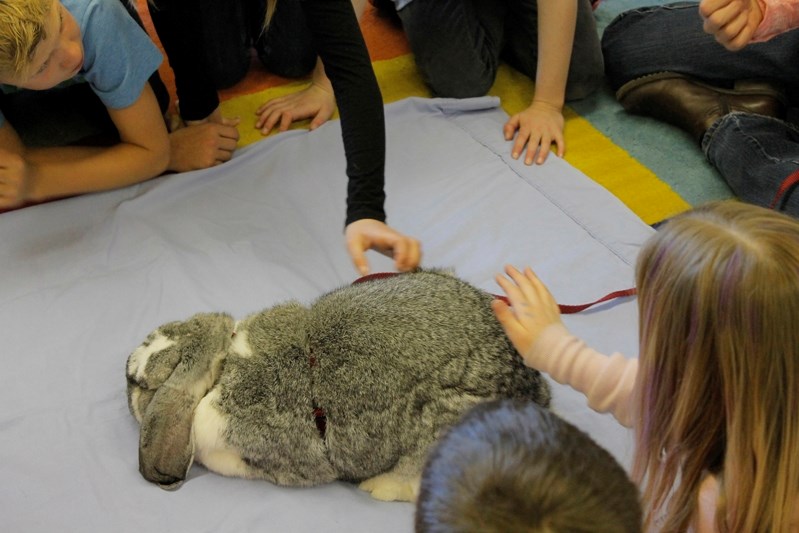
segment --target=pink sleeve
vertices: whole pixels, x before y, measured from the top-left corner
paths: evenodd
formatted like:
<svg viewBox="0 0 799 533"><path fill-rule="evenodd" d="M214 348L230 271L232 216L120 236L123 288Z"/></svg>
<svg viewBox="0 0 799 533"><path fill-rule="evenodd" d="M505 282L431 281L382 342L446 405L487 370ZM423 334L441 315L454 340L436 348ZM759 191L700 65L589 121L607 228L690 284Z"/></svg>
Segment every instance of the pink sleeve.
<svg viewBox="0 0 799 533"><path fill-rule="evenodd" d="M609 411L624 426L631 427L633 422L631 413L632 393L638 366L638 359L628 359L617 353L607 356L595 351L587 346L582 340L573 336L562 324L547 327L524 358L528 365L546 373L556 381L565 384L586 395L590 407L596 411L604 413Z"/></svg>
<svg viewBox="0 0 799 533"><path fill-rule="evenodd" d="M763 14L763 19L752 37L751 42L763 42L789 30L799 27L799 0L758 0Z"/></svg>

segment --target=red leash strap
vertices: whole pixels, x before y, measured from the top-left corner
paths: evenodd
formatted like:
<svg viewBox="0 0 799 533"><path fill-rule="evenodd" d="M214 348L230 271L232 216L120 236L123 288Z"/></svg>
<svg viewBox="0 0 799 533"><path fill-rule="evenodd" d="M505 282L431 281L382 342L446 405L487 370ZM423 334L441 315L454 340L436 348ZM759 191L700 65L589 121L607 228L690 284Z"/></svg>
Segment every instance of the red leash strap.
<svg viewBox="0 0 799 533"><path fill-rule="evenodd" d="M635 288L629 288L612 292L604 296L599 299L589 303L572 305L566 304L558 304L561 314L574 314L585 310L595 305L615 299L636 295L637 291ZM352 283L354 284L391 277L397 275L397 273L389 272L382 272L367 275L357 279ZM493 295L495 298L500 299L509 305L511 305L507 297L502 295Z"/></svg>
<svg viewBox="0 0 799 533"><path fill-rule="evenodd" d="M399 274L395 272L377 272L379 273L374 273L363 276L353 281L352 285L364 282L371 281L376 279L380 279L392 277Z"/></svg>
<svg viewBox="0 0 799 533"><path fill-rule="evenodd" d="M779 204L786 192L798 183L799 183L799 171L795 171L783 180L770 206L771 209L778 209Z"/></svg>
<svg viewBox="0 0 799 533"><path fill-rule="evenodd" d="M568 304L558 304L561 314L571 314L578 313L598 304L615 299L635 295L637 292L635 288L629 288L612 292L595 301L589 303L572 305ZM497 299L499 299L510 305L509 299L505 296L501 295L492 295Z"/></svg>

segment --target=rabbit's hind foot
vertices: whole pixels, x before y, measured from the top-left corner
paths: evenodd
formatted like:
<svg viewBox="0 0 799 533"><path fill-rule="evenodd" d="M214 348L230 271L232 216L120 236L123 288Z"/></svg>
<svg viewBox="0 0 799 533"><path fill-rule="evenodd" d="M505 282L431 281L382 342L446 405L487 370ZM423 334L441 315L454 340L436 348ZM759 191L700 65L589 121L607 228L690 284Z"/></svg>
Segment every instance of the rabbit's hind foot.
<svg viewBox="0 0 799 533"><path fill-rule="evenodd" d="M370 493L373 498L383 501L407 501L411 502L415 501L419 493L420 481L420 476L409 477L398 474L394 472L388 472L368 479L360 483L359 488Z"/></svg>

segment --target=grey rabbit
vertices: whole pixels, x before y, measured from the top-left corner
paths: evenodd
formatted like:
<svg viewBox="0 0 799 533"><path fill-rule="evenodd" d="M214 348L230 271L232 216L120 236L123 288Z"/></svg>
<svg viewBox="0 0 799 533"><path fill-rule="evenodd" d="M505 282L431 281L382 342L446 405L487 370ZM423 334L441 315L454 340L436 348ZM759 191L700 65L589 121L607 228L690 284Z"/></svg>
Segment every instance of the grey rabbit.
<svg viewBox="0 0 799 533"><path fill-rule="evenodd" d="M169 490L181 485L194 461L222 475L264 479L280 485L309 486L340 480L360 483L360 487L380 500L414 500L427 453L440 434L476 404L496 398L526 398L548 408L550 401L549 383L536 371L525 366L490 309L491 295L442 270L423 270L349 285L326 293L309 306L290 301L250 315L238 322L223 312L198 314L187 320L168 323L154 330L126 361L128 408L140 424L139 469L144 478Z"/></svg>

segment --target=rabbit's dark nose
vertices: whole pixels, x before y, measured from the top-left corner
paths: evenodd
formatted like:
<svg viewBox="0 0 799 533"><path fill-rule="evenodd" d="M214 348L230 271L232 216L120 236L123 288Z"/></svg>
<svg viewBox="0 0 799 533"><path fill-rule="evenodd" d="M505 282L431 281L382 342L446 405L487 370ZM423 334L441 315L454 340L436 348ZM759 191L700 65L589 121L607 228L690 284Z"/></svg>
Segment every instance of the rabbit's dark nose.
<svg viewBox="0 0 799 533"><path fill-rule="evenodd" d="M144 472L143 469L140 469L141 473L147 480L156 484L162 489L170 491L177 490L184 482L185 478L176 476L172 474L162 472L157 467L153 467L148 472Z"/></svg>
<svg viewBox="0 0 799 533"><path fill-rule="evenodd" d="M173 491L178 489L183 485L184 479L172 478L171 479L167 479L158 482L159 487L164 490Z"/></svg>
<svg viewBox="0 0 799 533"><path fill-rule="evenodd" d="M171 491L180 488L184 481L189 467L182 461L171 461L167 458L161 457L156 457L149 460L145 460L147 455L140 452L139 470L142 476L148 481L156 484L162 489Z"/></svg>

